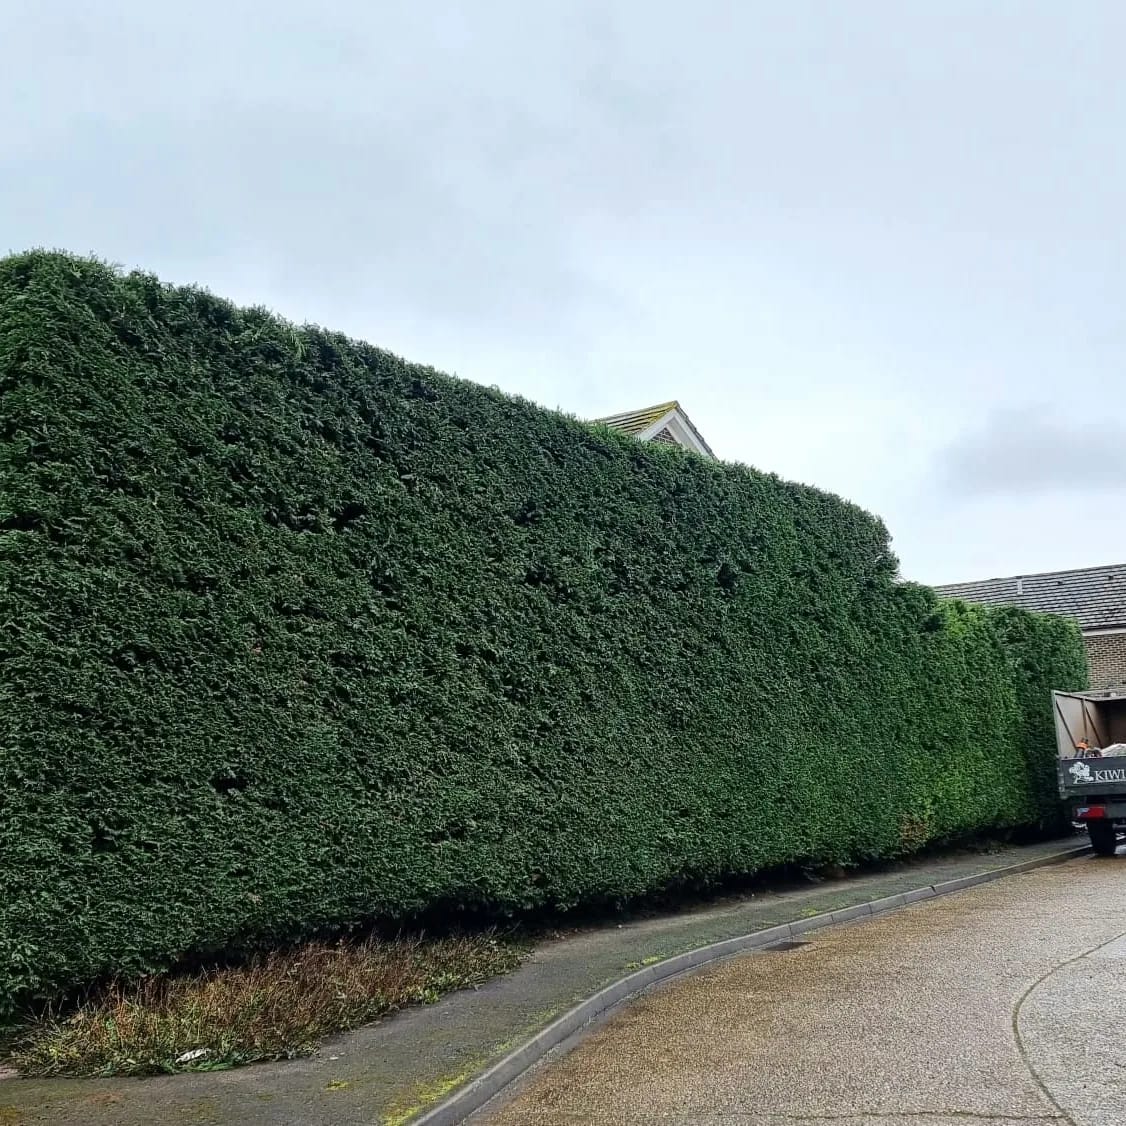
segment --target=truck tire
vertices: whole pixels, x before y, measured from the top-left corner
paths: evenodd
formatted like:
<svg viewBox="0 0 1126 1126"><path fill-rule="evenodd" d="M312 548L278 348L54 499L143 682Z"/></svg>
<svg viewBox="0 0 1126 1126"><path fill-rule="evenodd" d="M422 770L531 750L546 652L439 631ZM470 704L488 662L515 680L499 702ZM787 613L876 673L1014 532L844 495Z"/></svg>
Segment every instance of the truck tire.
<svg viewBox="0 0 1126 1126"><path fill-rule="evenodd" d="M1096 855L1106 857L1114 856L1116 852L1117 838L1115 827L1112 823L1105 821L1089 821L1087 825L1091 846Z"/></svg>

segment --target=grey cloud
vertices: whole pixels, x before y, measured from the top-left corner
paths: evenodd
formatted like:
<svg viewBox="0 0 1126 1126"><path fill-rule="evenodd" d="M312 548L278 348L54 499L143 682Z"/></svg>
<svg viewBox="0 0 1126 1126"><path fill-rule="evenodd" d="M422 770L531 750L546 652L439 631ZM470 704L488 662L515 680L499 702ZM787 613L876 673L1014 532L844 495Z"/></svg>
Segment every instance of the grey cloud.
<svg viewBox="0 0 1126 1126"><path fill-rule="evenodd" d="M547 15L537 39L525 45L519 28L528 18L518 6L501 4L474 21L442 8L355 5L323 13L283 2L262 26L236 3L220 37L208 33L204 14L153 16L150 6L126 3L108 26L48 3L31 30L43 43L60 35L74 71L58 75L61 98L31 95L43 123L21 116L1 127L12 136L0 150L0 233L48 227L60 233L50 240L148 265L154 255L206 274L226 259L253 261L271 284L286 289L299 277L303 287L343 297L362 289L374 309L425 308L432 317L493 326L493 332L540 337L575 332L574 317L620 302L584 265L577 230L589 218L636 212L645 181L666 193L680 166L667 145L670 94L665 78L619 72L614 63L623 31L595 8L578 18ZM147 23L164 33L149 43L139 29ZM116 54L123 66L103 65Z"/></svg>
<svg viewBox="0 0 1126 1126"><path fill-rule="evenodd" d="M1090 402L1089 413L1065 418L1050 407L1022 407L993 411L981 427L957 439L939 454L939 474L951 491L962 496L1031 495L1054 491L1090 493L1094 491L1126 490L1126 448L1112 436L1122 431L1122 419L1115 419L1104 403Z"/></svg>
<svg viewBox="0 0 1126 1126"><path fill-rule="evenodd" d="M565 321L571 308L599 298L596 284L571 257L559 225L545 222L541 206L516 183L474 202L458 186L457 156L447 147L442 158L394 131L376 131L364 117L340 115L326 121L302 111L290 112L283 125L265 108L242 107L225 113L212 109L169 127L168 119L141 114L130 128L97 119L78 122L33 161L34 173L18 175L14 161L0 160L0 211L33 229L44 210L56 211L73 250L110 249L134 263L148 264L150 245L188 270L226 259L252 261L283 285L297 277L304 285L343 295L362 286L373 304L426 306L435 317L508 319L510 331L542 331L553 321ZM137 145L137 129L145 131L144 144Z"/></svg>

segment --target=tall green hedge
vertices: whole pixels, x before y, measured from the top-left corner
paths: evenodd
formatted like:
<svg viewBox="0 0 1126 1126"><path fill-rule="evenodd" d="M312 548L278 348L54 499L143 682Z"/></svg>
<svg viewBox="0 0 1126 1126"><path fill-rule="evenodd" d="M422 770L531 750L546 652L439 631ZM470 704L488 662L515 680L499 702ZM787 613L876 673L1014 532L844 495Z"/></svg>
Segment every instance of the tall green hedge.
<svg viewBox="0 0 1126 1126"><path fill-rule="evenodd" d="M114 971L152 970L183 955L295 938L317 929L438 908L517 908L619 900L685 879L707 879L797 860L846 861L885 856L973 830L1044 822L1054 815L1046 689L1081 686L1086 671L1076 630L1054 620L940 603L929 589L898 583L883 524L846 501L766 474L627 438L402 360L360 342L67 255L33 252L0 261L0 623L0 1007Z"/></svg>

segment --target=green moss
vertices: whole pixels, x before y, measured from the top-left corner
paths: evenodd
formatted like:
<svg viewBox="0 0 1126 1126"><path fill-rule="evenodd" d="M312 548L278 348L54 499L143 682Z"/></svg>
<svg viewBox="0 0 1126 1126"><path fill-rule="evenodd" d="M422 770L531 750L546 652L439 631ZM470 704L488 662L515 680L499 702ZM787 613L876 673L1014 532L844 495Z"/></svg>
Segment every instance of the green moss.
<svg viewBox="0 0 1126 1126"><path fill-rule="evenodd" d="M896 854L966 831L1039 823L1054 817L1046 689L1083 684L1081 642L1072 626L1028 615L941 604L930 590L898 582L881 521L837 498L763 473L628 439L329 333L63 254L30 253L0 261L0 618L5 624L0 702L0 1008L111 972L146 973L190 955L268 944L431 908L511 910L624 899L681 881L699 882L787 862L842 863Z"/></svg>
<svg viewBox="0 0 1126 1126"><path fill-rule="evenodd" d="M420 1114L424 1110L440 1101L467 1082L479 1068L473 1067L448 1076L434 1083L418 1088L414 1093L414 1102L401 1104L394 1107L381 1118L381 1126L402 1126Z"/></svg>

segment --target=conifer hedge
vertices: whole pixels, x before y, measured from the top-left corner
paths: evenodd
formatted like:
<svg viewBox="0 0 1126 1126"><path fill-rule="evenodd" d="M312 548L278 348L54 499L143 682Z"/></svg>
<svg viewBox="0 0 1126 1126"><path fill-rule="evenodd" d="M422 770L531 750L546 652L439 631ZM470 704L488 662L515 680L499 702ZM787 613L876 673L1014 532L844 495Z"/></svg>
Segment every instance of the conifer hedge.
<svg viewBox="0 0 1126 1126"><path fill-rule="evenodd" d="M764 473L634 441L331 333L60 253L31 252L0 261L0 1009L113 972L149 971L190 956L290 940L321 930L435 909L515 910L607 901L794 861L863 861L979 830L1046 823L1056 817L1047 689L1081 687L1086 671L1077 630L1060 620L939 602L932 590L899 582L883 524L851 503Z"/></svg>

